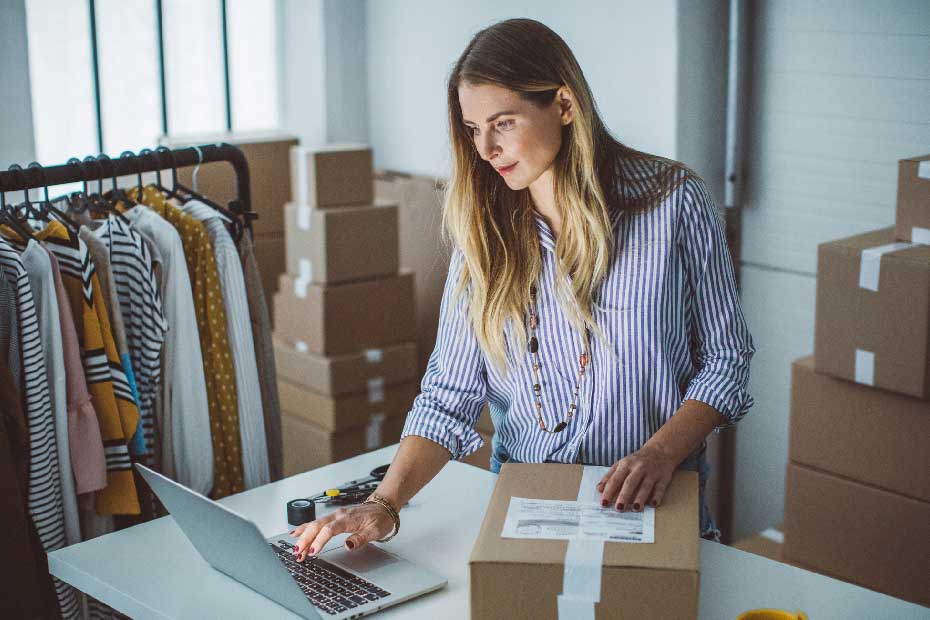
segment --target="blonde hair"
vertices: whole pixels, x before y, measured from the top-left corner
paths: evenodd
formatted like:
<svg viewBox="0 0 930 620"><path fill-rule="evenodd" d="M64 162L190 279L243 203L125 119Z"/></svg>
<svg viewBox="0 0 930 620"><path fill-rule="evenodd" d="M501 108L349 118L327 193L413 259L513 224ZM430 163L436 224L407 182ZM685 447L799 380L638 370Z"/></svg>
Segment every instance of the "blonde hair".
<svg viewBox="0 0 930 620"><path fill-rule="evenodd" d="M446 240L462 252L464 263L455 296L468 294L468 320L487 358L506 375L508 354L504 327L512 320L516 350L525 350L527 336L524 320L530 288L539 275L542 264L530 190L511 191L489 163L482 161L462 120L458 91L461 84L477 85L492 84L512 90L523 99L541 108L552 104L559 88L566 85L573 96L573 121L562 127L562 144L555 160L554 201L561 217L561 230L556 241L556 300L581 338L588 327L605 345L607 341L592 317L593 293L607 274L616 251L609 210L640 211L652 207L673 191L682 178L682 165L625 146L612 137L600 118L588 84L570 48L555 32L535 20L510 18L476 33L457 61L448 80L448 118L453 160L452 173L443 195L443 229ZM650 184L625 178L622 161L665 162Z"/></svg>

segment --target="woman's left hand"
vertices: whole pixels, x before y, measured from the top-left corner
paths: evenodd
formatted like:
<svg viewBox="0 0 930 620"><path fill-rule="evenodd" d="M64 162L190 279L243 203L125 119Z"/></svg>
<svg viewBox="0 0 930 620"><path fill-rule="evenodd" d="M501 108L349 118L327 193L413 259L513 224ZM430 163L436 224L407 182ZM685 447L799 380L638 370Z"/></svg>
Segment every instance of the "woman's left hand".
<svg viewBox="0 0 930 620"><path fill-rule="evenodd" d="M596 489L602 494L601 503L604 508L612 504L620 511L632 510L640 511L647 505L658 506L661 502L667 487L678 464L662 450L647 444L638 451L628 455L616 462L598 484Z"/></svg>

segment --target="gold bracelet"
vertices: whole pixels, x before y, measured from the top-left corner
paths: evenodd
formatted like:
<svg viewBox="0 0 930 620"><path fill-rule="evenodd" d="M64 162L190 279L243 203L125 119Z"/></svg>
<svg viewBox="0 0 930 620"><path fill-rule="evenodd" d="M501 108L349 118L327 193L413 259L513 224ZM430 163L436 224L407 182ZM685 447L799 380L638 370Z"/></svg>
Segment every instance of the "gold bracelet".
<svg viewBox="0 0 930 620"><path fill-rule="evenodd" d="M373 492L363 503L370 503L377 504L385 509L391 517L394 523L394 528L391 534L385 538L376 541L382 543L391 540L399 531L400 523L399 514L390 503L387 499Z"/></svg>

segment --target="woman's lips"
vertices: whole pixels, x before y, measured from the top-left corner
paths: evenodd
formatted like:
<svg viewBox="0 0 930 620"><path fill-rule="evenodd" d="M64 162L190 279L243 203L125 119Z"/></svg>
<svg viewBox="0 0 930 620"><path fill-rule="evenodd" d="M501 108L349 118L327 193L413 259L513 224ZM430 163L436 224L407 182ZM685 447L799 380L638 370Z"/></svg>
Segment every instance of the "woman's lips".
<svg viewBox="0 0 930 620"><path fill-rule="evenodd" d="M518 162L516 162L506 167L501 168L497 168L497 170L501 175L505 175L509 173L514 169Z"/></svg>

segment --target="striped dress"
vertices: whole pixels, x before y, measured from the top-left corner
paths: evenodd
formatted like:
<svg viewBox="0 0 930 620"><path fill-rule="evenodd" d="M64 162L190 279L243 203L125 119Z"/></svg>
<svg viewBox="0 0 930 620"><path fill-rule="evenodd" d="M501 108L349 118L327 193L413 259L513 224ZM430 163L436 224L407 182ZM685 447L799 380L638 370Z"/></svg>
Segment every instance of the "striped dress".
<svg viewBox="0 0 930 620"><path fill-rule="evenodd" d="M48 386L48 377L43 346L29 278L15 246L0 237L0 267L15 294L20 354L21 392L24 392L29 439L29 486L27 494L27 506L43 548L47 553L61 548L66 544L60 472L52 407ZM63 618L78 617L79 607L75 590L55 578L54 585Z"/></svg>
<svg viewBox="0 0 930 620"><path fill-rule="evenodd" d="M139 412L128 381L120 361L94 267L84 242L58 222L52 222L35 235L57 259L76 325L81 347L85 374L98 418L107 463L107 487L95 493L95 508L99 515L128 514L140 514L140 507L131 468L128 444L138 424Z"/></svg>
<svg viewBox="0 0 930 620"><path fill-rule="evenodd" d="M578 410L562 433L544 433L538 426L533 388L533 371L527 351L514 351L511 327L505 333L511 358L506 378L484 355L466 318L464 298L456 300L452 295L464 266L460 250L454 251L442 300L437 341L401 436L420 435L445 446L456 460L477 450L484 442L474 427L485 400L489 402L496 431L493 452L500 460L574 462L607 466L638 450L689 398L705 402L725 416L724 426L733 425L754 403L747 391L750 361L755 349L742 313L722 223L702 180L690 173L672 194L650 211L632 215L614 207L610 220L618 249L605 279L594 293L593 317L609 342L610 351L593 335L590 344L591 359L580 387ZM550 429L564 419L572 400L582 343L555 299L555 239L543 218L536 216L542 263L537 285L539 358L544 422ZM639 183L656 177L660 163L623 163L626 178L634 180L626 191L635 191Z"/></svg>

